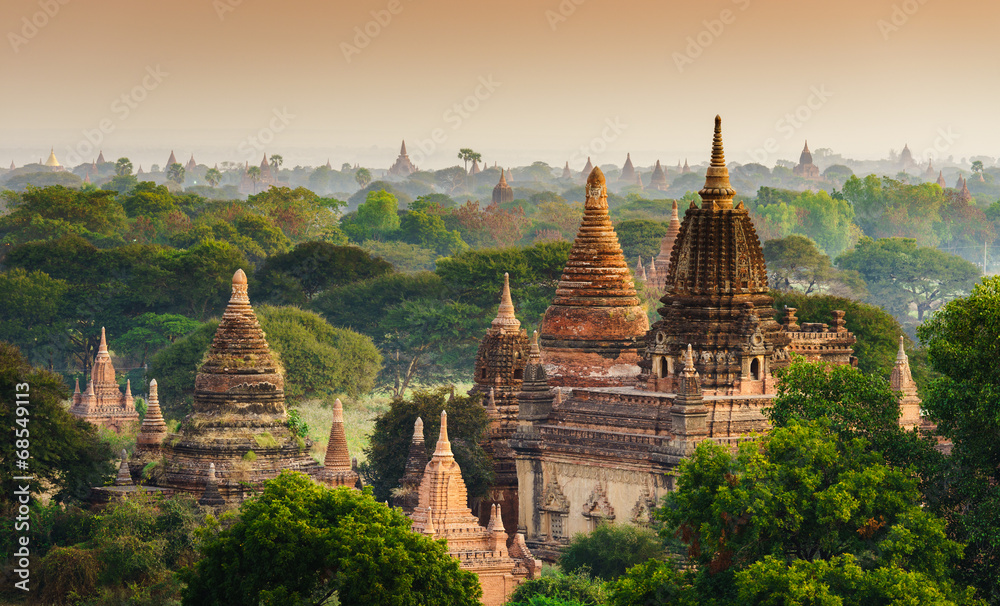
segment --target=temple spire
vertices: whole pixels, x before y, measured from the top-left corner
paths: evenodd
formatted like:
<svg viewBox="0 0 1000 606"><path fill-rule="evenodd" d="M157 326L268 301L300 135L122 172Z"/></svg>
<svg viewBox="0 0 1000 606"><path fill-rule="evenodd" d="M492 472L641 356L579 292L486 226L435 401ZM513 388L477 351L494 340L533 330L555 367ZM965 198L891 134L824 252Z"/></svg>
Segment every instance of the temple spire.
<svg viewBox="0 0 1000 606"><path fill-rule="evenodd" d="M230 303L249 303L247 284L247 277L245 273L242 269L237 269L232 280L232 293Z"/></svg>
<svg viewBox="0 0 1000 606"><path fill-rule="evenodd" d="M103 354L108 355L108 350L106 340L106 336L105 327L102 326L101 333L101 340L99 345L98 354Z"/></svg>
<svg viewBox="0 0 1000 606"><path fill-rule="evenodd" d="M717 115L715 119L715 127L712 150L711 162L707 171L705 186L699 193L704 202L703 207L707 209L733 209L733 198L736 192L731 186L725 160L721 127L721 117Z"/></svg>
<svg viewBox="0 0 1000 606"><path fill-rule="evenodd" d="M446 410L442 410L441 417L440 431L436 449L433 455L435 457L453 457L453 454L447 432L447 414Z"/></svg>
<svg viewBox="0 0 1000 606"><path fill-rule="evenodd" d="M128 457L126 449L121 450L121 456L119 469L115 481L115 486L132 486L133 484L127 461Z"/></svg>
<svg viewBox="0 0 1000 606"><path fill-rule="evenodd" d="M515 315L515 311L510 292L509 281L509 274L504 272L504 281L498 313L496 317L492 322L492 326L503 330L517 332L520 328L520 323Z"/></svg>

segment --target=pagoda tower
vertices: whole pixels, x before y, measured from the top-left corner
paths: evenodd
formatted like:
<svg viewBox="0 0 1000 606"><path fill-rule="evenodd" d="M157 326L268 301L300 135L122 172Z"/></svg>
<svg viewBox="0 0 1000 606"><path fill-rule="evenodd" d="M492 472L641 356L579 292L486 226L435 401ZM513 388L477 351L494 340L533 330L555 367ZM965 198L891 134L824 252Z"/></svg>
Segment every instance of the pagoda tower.
<svg viewBox="0 0 1000 606"><path fill-rule="evenodd" d="M170 154L166 164L163 169L164 172L168 172L167 171L171 165L178 163L175 155L173 149Z"/></svg>
<svg viewBox="0 0 1000 606"><path fill-rule="evenodd" d="M130 387L130 381L126 382L125 394L121 392L116 377L116 373L107 346L105 330L102 326L100 344L95 358L86 392L80 393L78 381L73 396L70 412L75 416L100 427L105 427L119 432L130 424L137 424L139 420Z"/></svg>
<svg viewBox="0 0 1000 606"><path fill-rule="evenodd" d="M893 392L901 392L899 425L904 429L909 430L920 427L921 423L920 407L921 401L917 392L917 386L913 380L904 347L904 339L901 335L899 348L893 369L890 378L890 385Z"/></svg>
<svg viewBox="0 0 1000 606"><path fill-rule="evenodd" d="M512 202L514 197L512 188L509 186L503 170L501 168L500 175L500 179L498 183L494 188L492 194L492 203L497 204Z"/></svg>
<svg viewBox="0 0 1000 606"><path fill-rule="evenodd" d="M482 172L482 170L478 163L478 160L473 159L473 163L469 171L469 176L474 176Z"/></svg>
<svg viewBox="0 0 1000 606"><path fill-rule="evenodd" d="M934 179L933 170L933 166L932 161L930 158L928 161L928 165L924 173L924 178L928 180Z"/></svg>
<svg viewBox="0 0 1000 606"><path fill-rule="evenodd" d="M517 395L521 388L529 347L527 335L515 316L509 285L509 276L505 272L498 313L482 341L476 356L474 382L470 395L482 394L484 405L491 407L487 443L483 445L494 461L495 482L490 490L489 497L481 502L479 514L481 524L488 521L491 505L502 504L505 528L517 532L517 476L513 453L508 443L516 428L518 414Z"/></svg>
<svg viewBox="0 0 1000 606"><path fill-rule="evenodd" d="M43 165L55 172L63 171L64 169L57 159L54 153L54 148L51 148L49 156Z"/></svg>
<svg viewBox="0 0 1000 606"><path fill-rule="evenodd" d="M649 186L654 189L661 191L664 191L668 189L668 185L666 177L659 160L657 160L652 173Z"/></svg>
<svg viewBox="0 0 1000 606"><path fill-rule="evenodd" d="M776 386L771 371L788 363L786 349L790 339L774 318L773 299L768 293L767 273L760 244L747 210L741 202L733 207L734 196L725 162L720 119L717 115L711 160L704 188L698 192L703 202L699 209L693 202L686 213L672 250L660 315L662 319L654 323L647 336L640 383L653 391L674 391L683 367L681 357L688 345L693 345L694 364L699 373L703 392L707 395L773 394Z"/></svg>
<svg viewBox="0 0 1000 606"><path fill-rule="evenodd" d="M688 174L692 172L689 166L687 158L685 158L683 166L681 170L681 174Z"/></svg>
<svg viewBox="0 0 1000 606"><path fill-rule="evenodd" d="M594 167L589 156L588 157L587 162L580 174L580 177L587 179L593 170Z"/></svg>
<svg viewBox="0 0 1000 606"><path fill-rule="evenodd" d="M635 170L629 153L627 157L618 180L627 183L633 183L635 180Z"/></svg>
<svg viewBox="0 0 1000 606"><path fill-rule="evenodd" d="M640 349L649 324L636 292L632 275L623 254L608 211L606 179L599 168L594 168L586 183L584 216L552 303L543 316L540 330L543 353L542 357L550 382L555 386L571 385L583 387L620 386L633 384L639 372Z"/></svg>
<svg viewBox="0 0 1000 606"><path fill-rule="evenodd" d="M939 171L939 174L937 180L937 184L943 189L947 187L946 182L943 176L943 171Z"/></svg>
<svg viewBox="0 0 1000 606"><path fill-rule="evenodd" d="M265 481L275 478L284 469L294 469L315 477L321 469L309 454L310 441L295 437L289 428L284 398L284 379L279 366L271 352L248 297L246 274L238 269L233 278L232 295L195 381L193 413L187 417L178 434L163 444L163 472L158 485L199 495L204 489L211 464L215 465L219 492L227 502L239 501L248 496L247 487L257 488Z"/></svg>
<svg viewBox="0 0 1000 606"><path fill-rule="evenodd" d="M100 165L101 164L105 163L106 161L103 155L103 150L99 150L99 155L96 160L96 164Z"/></svg>
<svg viewBox="0 0 1000 606"><path fill-rule="evenodd" d="M964 202L968 203L972 201L972 196L967 186L967 180L964 178L962 178L962 186L959 192L959 199Z"/></svg>
<svg viewBox="0 0 1000 606"><path fill-rule="evenodd" d="M664 289L666 283L666 279L670 265L670 259L675 242L680 230L680 222L678 212L677 200L673 200L670 220L668 225L667 232L661 241L659 254L655 257L657 272L657 278L655 286L660 289Z"/></svg>
<svg viewBox="0 0 1000 606"><path fill-rule="evenodd" d="M428 461L425 444L422 418L417 417L414 424L414 429L404 473L399 482L401 490L392 497L392 505L401 508L406 515L410 515L418 504L419 489L423 476L425 467Z"/></svg>
<svg viewBox="0 0 1000 606"><path fill-rule="evenodd" d="M185 170L190 172L191 171L195 170L197 168L197 164L192 154L187 165L186 163Z"/></svg>
<svg viewBox="0 0 1000 606"><path fill-rule="evenodd" d="M567 160L565 165L560 178L565 179L572 179L572 173Z"/></svg>
<svg viewBox="0 0 1000 606"><path fill-rule="evenodd" d="M487 606L501 606L511 591L523 580L538 577L542 562L534 559L524 544L523 536L515 535L508 549L508 537L499 520L500 516L496 506L492 507L489 525L483 528L467 506L467 489L452 451L447 431L447 412L442 410L440 434L431 460L426 464L418 495L418 505L410 516L413 521L412 530L435 539L447 539L448 553L458 559L462 568L476 573L483 588L483 604Z"/></svg>
<svg viewBox="0 0 1000 606"><path fill-rule="evenodd" d="M417 171L417 167L413 165L408 156L405 145L405 140L402 140L399 156L389 170L390 175L401 177L405 177Z"/></svg>
<svg viewBox="0 0 1000 606"><path fill-rule="evenodd" d="M906 170L916 165L913 158L912 153L908 147L908 144L904 144L904 147L900 155L900 165L902 170Z"/></svg>
<svg viewBox="0 0 1000 606"><path fill-rule="evenodd" d="M815 180L820 178L819 168L813 163L814 162L806 140L803 150L800 155L799 163L793 169L793 174L802 178Z"/></svg>
<svg viewBox="0 0 1000 606"><path fill-rule="evenodd" d="M343 407L342 401L337 397L334 404L331 429L323 468L317 475L317 480L332 487L345 486L352 488L356 486L359 478L358 474L353 470L351 458L348 450L344 426Z"/></svg>

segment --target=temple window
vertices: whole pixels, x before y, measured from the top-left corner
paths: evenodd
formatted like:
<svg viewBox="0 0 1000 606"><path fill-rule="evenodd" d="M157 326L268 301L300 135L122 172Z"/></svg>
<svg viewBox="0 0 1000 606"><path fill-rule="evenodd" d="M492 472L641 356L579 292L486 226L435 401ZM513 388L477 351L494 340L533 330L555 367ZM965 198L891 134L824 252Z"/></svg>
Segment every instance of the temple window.
<svg viewBox="0 0 1000 606"><path fill-rule="evenodd" d="M759 358L754 358L750 364L750 376L752 380L760 380L760 362Z"/></svg>

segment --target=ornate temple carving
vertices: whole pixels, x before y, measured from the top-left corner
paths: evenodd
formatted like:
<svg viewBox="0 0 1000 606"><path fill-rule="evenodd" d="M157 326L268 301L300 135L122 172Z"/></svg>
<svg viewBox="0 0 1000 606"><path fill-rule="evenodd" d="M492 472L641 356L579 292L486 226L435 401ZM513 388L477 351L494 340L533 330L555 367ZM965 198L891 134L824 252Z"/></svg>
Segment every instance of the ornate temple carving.
<svg viewBox="0 0 1000 606"><path fill-rule="evenodd" d="M105 330L102 326L100 343L92 368L90 379L85 392L81 393L78 379L75 386L70 413L99 427L104 427L117 431L121 431L131 424L137 424L139 420L131 390L130 381L126 381L124 394L119 388L114 367L107 346Z"/></svg>

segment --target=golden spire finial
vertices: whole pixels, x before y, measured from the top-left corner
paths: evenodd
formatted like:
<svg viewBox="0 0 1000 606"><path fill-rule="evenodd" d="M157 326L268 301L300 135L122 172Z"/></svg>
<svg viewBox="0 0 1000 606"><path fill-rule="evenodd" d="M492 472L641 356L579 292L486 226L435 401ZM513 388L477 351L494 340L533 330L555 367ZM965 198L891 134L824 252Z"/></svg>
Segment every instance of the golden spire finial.
<svg viewBox="0 0 1000 606"><path fill-rule="evenodd" d="M98 353L101 354L101 353L106 354L108 353L107 343L106 342L106 338L105 327L102 326L101 333L101 338Z"/></svg>
<svg viewBox="0 0 1000 606"><path fill-rule="evenodd" d="M434 456L453 456L447 430L447 414L446 410L442 410L441 416L441 420L439 437L434 454Z"/></svg>
<svg viewBox="0 0 1000 606"><path fill-rule="evenodd" d="M493 327L505 330L516 331L520 329L520 324L515 315L515 311L510 292L509 279L509 274L505 272L504 277L504 283L501 295L501 300L496 318L492 322Z"/></svg>
<svg viewBox="0 0 1000 606"><path fill-rule="evenodd" d="M736 192L731 186L725 161L721 130L721 117L717 115L715 121L715 127L712 151L711 162L706 174L706 180L704 188L698 192L704 203L701 207L706 210L733 209L733 198Z"/></svg>

